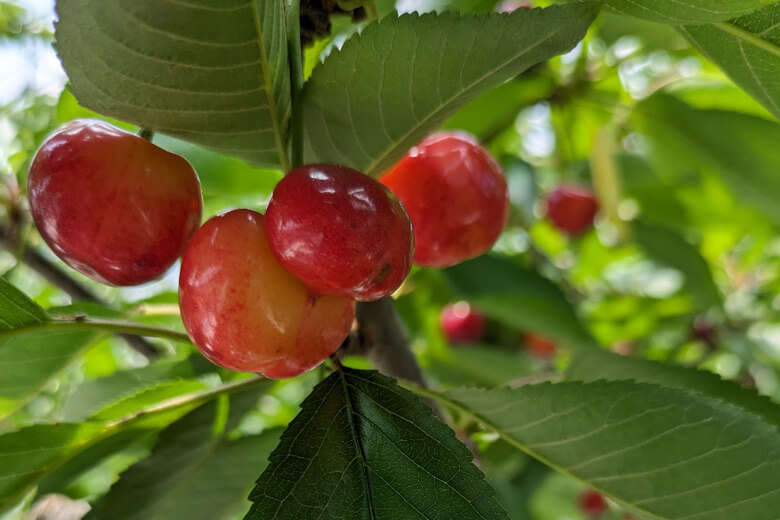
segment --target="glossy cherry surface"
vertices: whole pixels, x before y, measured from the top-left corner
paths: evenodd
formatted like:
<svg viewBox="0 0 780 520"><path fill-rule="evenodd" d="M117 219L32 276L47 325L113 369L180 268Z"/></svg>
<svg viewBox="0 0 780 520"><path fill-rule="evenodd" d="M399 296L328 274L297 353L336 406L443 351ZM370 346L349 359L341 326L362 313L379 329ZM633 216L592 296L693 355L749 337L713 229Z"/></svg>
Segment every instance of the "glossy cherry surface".
<svg viewBox="0 0 780 520"><path fill-rule="evenodd" d="M204 355L219 366L233 370L259 373L272 378L291 377L305 372L318 365L338 348L349 332L354 317L355 301L336 296L313 297L302 283L279 264L271 251L267 238L263 215L250 210L235 210L210 219L193 237L183 257L179 285L179 297L182 319L190 337Z"/></svg>
<svg viewBox="0 0 780 520"><path fill-rule="evenodd" d="M580 495L578 500L581 511L591 518L597 518L603 515L607 509L607 503L603 495L596 491L592 490L587 490Z"/></svg>
<svg viewBox="0 0 780 520"><path fill-rule="evenodd" d="M520 9L530 10L533 6L528 2L504 0L496 9L497 12L502 13L510 13Z"/></svg>
<svg viewBox="0 0 780 520"><path fill-rule="evenodd" d="M482 314L465 302L459 302L445 306L440 315L440 323L443 332L448 341L453 344L466 343L475 343L481 340L484 334L485 328L485 320Z"/></svg>
<svg viewBox="0 0 780 520"><path fill-rule="evenodd" d="M598 208L598 203L594 195L590 190L576 186L560 186L549 193L546 203L547 204L546 213L549 220L560 230L569 235L579 235L592 227Z"/></svg>
<svg viewBox="0 0 780 520"><path fill-rule="evenodd" d="M553 357L556 351L556 344L551 340L535 334L527 334L525 338L525 347L528 352L535 357L542 359L549 359Z"/></svg>
<svg viewBox="0 0 780 520"><path fill-rule="evenodd" d="M427 267L446 267L483 254L491 248L501 233L507 220L509 204L507 185L501 169L492 156L473 137L459 133L440 133L425 139L380 180L398 196L410 216L414 228L415 246L414 262Z"/></svg>
<svg viewBox="0 0 780 520"><path fill-rule="evenodd" d="M411 269L413 249L413 234L410 220L397 198L381 183L355 170L336 165L312 164L295 169L282 179L275 188L266 212L266 226L273 253L284 267L307 285L313 294L332 294L345 296L361 301L376 300L390 294L401 285Z"/></svg>
<svg viewBox="0 0 780 520"><path fill-rule="evenodd" d="M140 284L160 277L182 253L188 240L201 222L201 193L197 175L185 159L158 147L146 140L99 121L79 120L64 125L43 143L33 160L28 180L28 188L32 216L40 234L53 251L71 267L97 281L120 286Z"/></svg>

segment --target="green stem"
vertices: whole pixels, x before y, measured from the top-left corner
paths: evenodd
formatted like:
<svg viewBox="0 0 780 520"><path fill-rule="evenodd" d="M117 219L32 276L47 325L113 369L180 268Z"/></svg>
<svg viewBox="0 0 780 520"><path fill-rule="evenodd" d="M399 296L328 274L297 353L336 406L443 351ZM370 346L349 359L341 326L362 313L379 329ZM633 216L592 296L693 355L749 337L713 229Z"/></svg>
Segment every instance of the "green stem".
<svg viewBox="0 0 780 520"><path fill-rule="evenodd" d="M292 108L291 123L291 168L295 169L303 164L303 140L304 128L302 104L301 96L304 84L303 69L303 58L300 39L300 0L289 0L287 17L288 23L288 52L290 68Z"/></svg>
<svg viewBox="0 0 780 520"><path fill-rule="evenodd" d="M125 334L129 334L168 339L179 342L190 342L189 337L184 333L164 328L142 325L129 322L123 322L107 320L83 319L69 317L64 319L57 319L17 328L0 331L0 339L24 332L47 331L65 331L94 330Z"/></svg>

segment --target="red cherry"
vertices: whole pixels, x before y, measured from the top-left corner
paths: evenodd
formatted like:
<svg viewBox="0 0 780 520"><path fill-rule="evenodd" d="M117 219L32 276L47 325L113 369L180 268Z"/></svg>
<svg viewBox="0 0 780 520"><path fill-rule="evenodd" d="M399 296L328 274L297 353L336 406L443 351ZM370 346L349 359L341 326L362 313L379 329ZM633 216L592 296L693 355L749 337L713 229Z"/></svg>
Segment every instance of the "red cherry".
<svg viewBox="0 0 780 520"><path fill-rule="evenodd" d="M526 350L535 357L542 359L550 359L555 355L556 349L556 344L550 340L535 334L527 334L525 340Z"/></svg>
<svg viewBox="0 0 780 520"><path fill-rule="evenodd" d="M502 13L510 13L516 10L521 9L529 10L533 7L529 2L513 1L506 0L500 4L496 9L497 12Z"/></svg>
<svg viewBox="0 0 780 520"><path fill-rule="evenodd" d="M400 286L410 271L413 252L413 235L410 220L397 198L381 183L355 170L336 165L314 164L301 167L289 173L275 188L266 213L266 226L272 250L281 264L290 272L305 283L313 295L331 294L345 296L361 301L376 300L390 294Z"/></svg>
<svg viewBox="0 0 780 520"><path fill-rule="evenodd" d="M267 239L263 215L250 210L235 210L226 214L212 218L194 235L183 257L179 285L179 295L182 318L187 332L200 351L215 364L232 370L254 372L273 378L293 377L313 368L334 352L347 336L354 318L355 302L336 296L313 297L302 283L286 271L275 259Z"/></svg>
<svg viewBox="0 0 780 520"><path fill-rule="evenodd" d="M445 336L449 342L454 344L463 343L475 343L481 340L483 336L485 327L485 320L482 314L472 308L467 302L459 302L445 306L440 315L440 323Z"/></svg>
<svg viewBox="0 0 780 520"><path fill-rule="evenodd" d="M42 237L55 253L72 268L99 282L122 286L144 283L159 277L176 261L200 223L202 205L199 181L193 169L185 159L158 147L146 140L100 121L76 120L63 126L43 143L33 159L28 181L29 198L33 219Z"/></svg>
<svg viewBox="0 0 780 520"><path fill-rule="evenodd" d="M597 200L591 191L577 186L562 186L553 190L547 197L547 217L558 229L569 235L579 235L591 227L598 209Z"/></svg>
<svg viewBox="0 0 780 520"><path fill-rule="evenodd" d="M592 490L588 490L579 495L579 504L581 511L592 518L598 518L606 512L607 508L607 503L602 494Z"/></svg>
<svg viewBox="0 0 780 520"><path fill-rule="evenodd" d="M398 196L409 214L414 228L415 250L414 261L420 265L431 267L447 267L480 255L489 250L502 232L508 216L509 202L507 185L501 169L492 156L473 137L459 133L441 133L429 137L416 147L389 172L379 180L386 185Z"/></svg>

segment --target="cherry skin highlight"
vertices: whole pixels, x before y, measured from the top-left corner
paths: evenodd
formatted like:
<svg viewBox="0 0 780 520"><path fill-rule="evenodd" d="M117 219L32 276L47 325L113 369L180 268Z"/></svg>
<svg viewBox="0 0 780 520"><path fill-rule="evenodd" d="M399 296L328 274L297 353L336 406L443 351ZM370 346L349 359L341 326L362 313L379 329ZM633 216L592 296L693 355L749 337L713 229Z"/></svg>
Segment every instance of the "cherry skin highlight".
<svg viewBox="0 0 780 520"><path fill-rule="evenodd" d="M102 122L93 120L78 120L64 125L44 142L34 157L28 180L29 198L33 219L43 239L60 258L77 271L99 282L120 286L136 285L161 277L183 252L187 242L200 223L202 205L200 187L196 173L185 159L158 147L146 140Z"/></svg>
<svg viewBox="0 0 780 520"><path fill-rule="evenodd" d="M379 179L398 196L411 219L414 228L415 250L414 261L420 265L430 267L447 267L483 254L491 248L501 233L508 217L509 201L506 181L499 166L489 152L472 137L465 134L447 132L431 136L414 148L389 172Z"/></svg>
<svg viewBox="0 0 780 520"><path fill-rule="evenodd" d="M581 511L592 518L597 518L603 515L607 509L607 503L602 494L592 490L587 490L580 495L578 500Z"/></svg>
<svg viewBox="0 0 780 520"><path fill-rule="evenodd" d="M295 169L282 179L275 188L268 206L265 218L268 237L272 250L283 267L302 281L314 295L341 295L360 301L377 300L392 293L401 285L411 269L413 250L413 234L410 220L397 198L381 183L355 170L336 165L312 164Z"/></svg>
<svg viewBox="0 0 780 520"><path fill-rule="evenodd" d="M194 235L183 257L179 283L179 299L183 322L191 339L206 357L219 366L238 371L255 372L271 378L293 377L310 370L336 351L349 332L355 313L355 301L336 296L313 297L299 280L285 270L274 257L267 239L263 215L250 210L235 210L211 219Z"/></svg>
<svg viewBox="0 0 780 520"><path fill-rule="evenodd" d="M556 344L551 340L535 334L528 334L525 338L525 347L528 352L535 357L542 359L550 359L555 355L556 349Z"/></svg>
<svg viewBox="0 0 780 520"><path fill-rule="evenodd" d="M561 231L571 236L579 235L592 227L598 208L598 202L591 191L577 186L560 186L548 194L546 213L549 220Z"/></svg>
<svg viewBox="0 0 780 520"><path fill-rule="evenodd" d="M485 325L485 320L482 314L472 308L467 302L459 302L445 306L440 315L440 322L442 330L449 343L453 344L470 343L475 343L480 341L484 335Z"/></svg>

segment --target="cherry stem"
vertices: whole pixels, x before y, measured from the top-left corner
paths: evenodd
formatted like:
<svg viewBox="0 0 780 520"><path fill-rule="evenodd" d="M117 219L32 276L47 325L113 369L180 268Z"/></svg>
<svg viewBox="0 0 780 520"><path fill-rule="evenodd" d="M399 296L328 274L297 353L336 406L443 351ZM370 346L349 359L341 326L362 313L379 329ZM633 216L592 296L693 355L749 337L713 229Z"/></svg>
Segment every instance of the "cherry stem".
<svg viewBox="0 0 780 520"><path fill-rule="evenodd" d="M67 294L74 300L96 303L109 308L109 304L78 282L35 249L28 246L19 239L19 226L13 226L9 228L0 226L0 247L13 254L16 258L49 282ZM161 354L161 350L144 338L130 333L123 333L119 334L128 344L132 348L149 359L157 357Z"/></svg>
<svg viewBox="0 0 780 520"><path fill-rule="evenodd" d="M143 128L138 132L138 136L142 138L151 142L154 136L154 131L147 129Z"/></svg>
<svg viewBox="0 0 780 520"><path fill-rule="evenodd" d="M292 113L290 126L291 138L291 170L303 165L303 136L304 132L303 111L301 96L304 84L303 69L303 58L300 35L300 0L288 0L287 18L288 22L288 56L290 68Z"/></svg>

